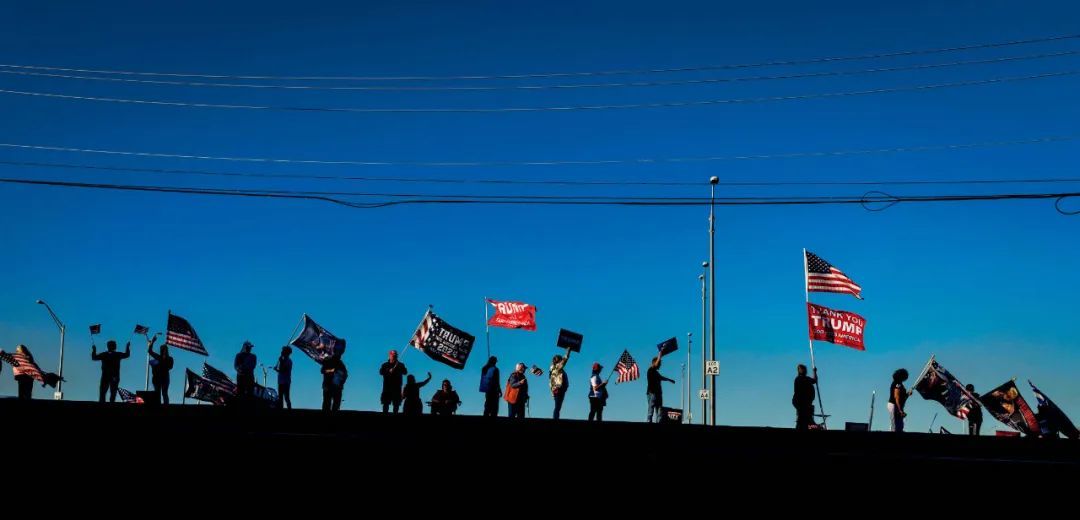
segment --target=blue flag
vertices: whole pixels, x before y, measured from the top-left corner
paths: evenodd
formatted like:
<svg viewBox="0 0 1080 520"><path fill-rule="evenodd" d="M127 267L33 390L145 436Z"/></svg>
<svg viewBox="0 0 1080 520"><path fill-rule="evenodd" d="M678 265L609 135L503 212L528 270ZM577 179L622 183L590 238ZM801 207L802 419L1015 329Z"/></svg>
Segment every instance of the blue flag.
<svg viewBox="0 0 1080 520"><path fill-rule="evenodd" d="M677 338L673 337L657 345L660 356L663 356L675 351L678 350Z"/></svg>
<svg viewBox="0 0 1080 520"><path fill-rule="evenodd" d="M1080 432L1077 428L1057 405L1052 401L1029 380L1028 381L1037 400L1037 418L1041 432L1044 436L1058 437L1058 432L1071 439L1076 439L1080 438Z"/></svg>
<svg viewBox="0 0 1080 520"><path fill-rule="evenodd" d="M335 353L344 353L346 346L345 339L337 337L315 322L308 315L303 314L304 326L297 338L290 343L316 361L322 361L328 359Z"/></svg>

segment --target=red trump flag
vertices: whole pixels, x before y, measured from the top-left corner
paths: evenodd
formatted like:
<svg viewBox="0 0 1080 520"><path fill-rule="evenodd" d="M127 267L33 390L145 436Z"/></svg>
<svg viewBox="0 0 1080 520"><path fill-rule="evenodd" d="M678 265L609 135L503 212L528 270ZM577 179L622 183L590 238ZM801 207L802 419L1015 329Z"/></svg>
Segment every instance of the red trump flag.
<svg viewBox="0 0 1080 520"><path fill-rule="evenodd" d="M853 348L861 351L865 350L864 345L864 332L866 321L863 317L853 313L845 311L834 310L823 306L807 303L809 329L810 339L824 341L839 345Z"/></svg>
<svg viewBox="0 0 1080 520"><path fill-rule="evenodd" d="M501 302L489 299L486 301L491 304L495 310L495 314L491 316L487 324L491 326L532 331L536 331L536 306L518 302Z"/></svg>

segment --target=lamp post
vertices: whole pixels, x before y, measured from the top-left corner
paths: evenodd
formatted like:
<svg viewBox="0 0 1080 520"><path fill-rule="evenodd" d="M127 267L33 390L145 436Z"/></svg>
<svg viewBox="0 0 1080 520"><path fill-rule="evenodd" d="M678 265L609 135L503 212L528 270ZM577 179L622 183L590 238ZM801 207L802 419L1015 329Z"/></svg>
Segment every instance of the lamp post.
<svg viewBox="0 0 1080 520"><path fill-rule="evenodd" d="M709 292L711 296L709 301L710 313L710 332L709 336L710 352L710 361L716 361L716 307L715 284L715 189L719 181L717 175L709 178L710 188L709 240ZM716 374L710 376L710 424L716 426Z"/></svg>
<svg viewBox="0 0 1080 520"><path fill-rule="evenodd" d="M45 307L58 328L60 333L60 351L58 375L59 379L57 383L57 389L54 393L54 400L62 400L63 396L62 386L64 381L63 376L63 371L64 351L66 327L51 308L45 301L38 299L36 303Z"/></svg>

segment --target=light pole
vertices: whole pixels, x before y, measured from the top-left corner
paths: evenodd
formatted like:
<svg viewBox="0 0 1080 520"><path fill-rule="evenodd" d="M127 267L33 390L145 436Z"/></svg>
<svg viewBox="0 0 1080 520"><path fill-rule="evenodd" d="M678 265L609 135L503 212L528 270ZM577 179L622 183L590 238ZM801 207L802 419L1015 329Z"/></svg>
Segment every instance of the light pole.
<svg viewBox="0 0 1080 520"><path fill-rule="evenodd" d="M691 359L692 345L692 332L687 332L688 341L687 354L687 360L682 369L685 394L687 400L692 404L692 363ZM687 406L684 402L682 409L686 416L684 421L688 424L692 424L692 406ZM681 389L681 394L684 393Z"/></svg>
<svg viewBox="0 0 1080 520"><path fill-rule="evenodd" d="M63 396L62 388L63 382L63 371L64 351L66 327L47 303L42 300L38 299L36 303L44 306L54 321L60 332L60 352L58 376L57 389L54 393L54 400L62 400Z"/></svg>
<svg viewBox="0 0 1080 520"><path fill-rule="evenodd" d="M710 332L709 336L710 352L710 361L716 361L716 307L715 284L715 189L719 181L717 175L709 178L710 188L709 242L709 292L711 296L709 303L710 311ZM710 375L710 417L711 425L716 426L716 375Z"/></svg>
<svg viewBox="0 0 1080 520"><path fill-rule="evenodd" d="M707 357L705 345L707 344L707 302L708 298L705 272L707 272L709 262L703 262L702 267L704 272L698 277L701 282L702 314L702 335L701 358L702 359L701 370L702 377L701 384L703 390L707 388L707 384L705 376L706 364ZM706 400L701 400L701 425L707 425L707 404Z"/></svg>

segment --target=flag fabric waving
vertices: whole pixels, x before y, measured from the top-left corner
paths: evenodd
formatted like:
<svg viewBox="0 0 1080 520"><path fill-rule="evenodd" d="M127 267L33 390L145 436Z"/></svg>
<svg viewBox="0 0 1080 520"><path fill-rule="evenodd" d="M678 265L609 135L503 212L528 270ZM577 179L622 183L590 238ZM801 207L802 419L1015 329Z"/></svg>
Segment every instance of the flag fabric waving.
<svg viewBox="0 0 1080 520"><path fill-rule="evenodd" d="M149 328L145 326L138 324L136 324L134 328L133 334L141 334L145 335L149 333Z"/></svg>
<svg viewBox="0 0 1080 520"><path fill-rule="evenodd" d="M536 331L536 307L529 304L518 302L502 302L490 299L486 301L493 306L495 313L487 322L488 326Z"/></svg>
<svg viewBox="0 0 1080 520"><path fill-rule="evenodd" d="M187 368L184 395L185 397L200 401L207 402L217 405L224 405L231 395L227 393L218 385L188 369Z"/></svg>
<svg viewBox="0 0 1080 520"><path fill-rule="evenodd" d="M915 382L914 388L924 399L939 402L952 415L960 419L966 419L969 411L974 407L978 406L973 395L968 392L959 380L932 358L929 367L921 378Z"/></svg>
<svg viewBox="0 0 1080 520"><path fill-rule="evenodd" d="M208 353L199 337L189 322L185 319L170 312L168 315L166 339L165 344L169 346L189 351L206 356L208 356Z"/></svg>
<svg viewBox="0 0 1080 520"><path fill-rule="evenodd" d="M861 295L862 288L840 270L813 253L804 250L805 254L804 261L806 269L806 287L808 292L829 292L850 294L859 299L863 299Z"/></svg>
<svg viewBox="0 0 1080 520"><path fill-rule="evenodd" d="M45 385L55 388L61 378L56 374L43 372L32 358L23 353L17 351L13 353L0 352L0 359L12 365L14 376L27 375Z"/></svg>
<svg viewBox="0 0 1080 520"><path fill-rule="evenodd" d="M846 311L832 309L811 303L807 303L808 319L810 339L829 342L837 345L846 346L857 350L865 351L864 336L866 319L857 314Z"/></svg>
<svg viewBox="0 0 1080 520"><path fill-rule="evenodd" d="M223 372L215 368L204 362L202 377L211 383L217 386L230 395L236 393L236 384Z"/></svg>
<svg viewBox="0 0 1080 520"><path fill-rule="evenodd" d="M101 325L99 324L94 324L89 326L89 330L91 335L99 334L101 330Z"/></svg>
<svg viewBox="0 0 1080 520"><path fill-rule="evenodd" d="M618 373L616 383L629 382L639 378L639 367L637 363L629 353L628 350L624 350L616 364L616 370Z"/></svg>
<svg viewBox="0 0 1080 520"><path fill-rule="evenodd" d="M675 351L678 350L677 338L673 337L660 343L657 346L658 351L660 356L663 356Z"/></svg>
<svg viewBox="0 0 1080 520"><path fill-rule="evenodd" d="M135 404L144 404L143 399L139 398L136 394L126 389L122 388L118 388L118 393L124 403Z"/></svg>
<svg viewBox="0 0 1080 520"><path fill-rule="evenodd" d="M470 353L475 340L474 336L452 326L429 310L425 314L409 342L414 347L422 351L432 359L457 369L463 369Z"/></svg>
<svg viewBox="0 0 1080 520"><path fill-rule="evenodd" d="M991 391L982 395L979 400L987 411L1002 423L1015 429L1027 435L1038 435L1041 430L1032 410L1020 393L1014 382L1010 380Z"/></svg>
<svg viewBox="0 0 1080 520"><path fill-rule="evenodd" d="M1029 380L1029 384L1036 397L1037 401L1038 412L1037 417L1041 433L1044 435L1055 437L1060 433L1073 440L1080 439L1080 431L1056 404L1052 401Z"/></svg>
<svg viewBox="0 0 1080 520"><path fill-rule="evenodd" d="M347 341L334 335L317 323L305 313L303 317L304 326L301 333L290 343L316 361L322 361L328 359L336 352L344 353Z"/></svg>

